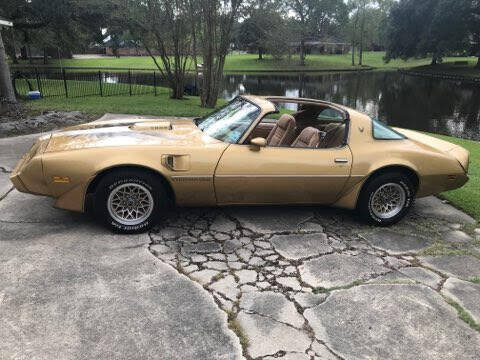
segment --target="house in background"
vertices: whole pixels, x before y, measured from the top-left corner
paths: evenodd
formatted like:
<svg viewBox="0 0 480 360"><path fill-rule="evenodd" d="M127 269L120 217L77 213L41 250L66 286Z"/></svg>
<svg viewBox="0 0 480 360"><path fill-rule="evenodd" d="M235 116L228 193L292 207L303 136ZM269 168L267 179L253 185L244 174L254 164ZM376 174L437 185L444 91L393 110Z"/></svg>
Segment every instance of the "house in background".
<svg viewBox="0 0 480 360"><path fill-rule="evenodd" d="M312 38L305 39L305 46L306 54L345 54L349 53L351 49L351 45L339 39L332 37L320 39ZM293 42L289 44L294 48L296 52L300 52L300 42Z"/></svg>

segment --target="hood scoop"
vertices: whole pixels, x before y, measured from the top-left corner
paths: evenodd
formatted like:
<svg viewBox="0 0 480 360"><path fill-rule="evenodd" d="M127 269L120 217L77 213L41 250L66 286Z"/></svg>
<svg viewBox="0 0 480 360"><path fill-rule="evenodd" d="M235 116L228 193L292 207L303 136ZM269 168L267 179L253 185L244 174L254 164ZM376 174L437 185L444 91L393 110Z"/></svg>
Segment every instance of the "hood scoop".
<svg viewBox="0 0 480 360"><path fill-rule="evenodd" d="M151 121L149 122L140 122L129 126L129 129L139 131L147 131L166 130L171 130L172 128L171 123L168 121Z"/></svg>

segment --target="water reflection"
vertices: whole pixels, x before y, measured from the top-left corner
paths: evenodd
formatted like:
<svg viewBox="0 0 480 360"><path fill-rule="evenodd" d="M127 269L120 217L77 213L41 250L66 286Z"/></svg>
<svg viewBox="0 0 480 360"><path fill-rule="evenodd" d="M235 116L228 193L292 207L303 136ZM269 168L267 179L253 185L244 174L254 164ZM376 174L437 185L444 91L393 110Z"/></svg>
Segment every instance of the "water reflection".
<svg viewBox="0 0 480 360"><path fill-rule="evenodd" d="M264 95L274 95L323 99L355 108L391 125L472 139L480 141L480 86L472 84L463 84L451 81L432 79L403 75L396 72L372 72L359 74L351 73L315 75L257 75L251 74L243 75L225 75L223 98L230 99L241 93Z"/></svg>

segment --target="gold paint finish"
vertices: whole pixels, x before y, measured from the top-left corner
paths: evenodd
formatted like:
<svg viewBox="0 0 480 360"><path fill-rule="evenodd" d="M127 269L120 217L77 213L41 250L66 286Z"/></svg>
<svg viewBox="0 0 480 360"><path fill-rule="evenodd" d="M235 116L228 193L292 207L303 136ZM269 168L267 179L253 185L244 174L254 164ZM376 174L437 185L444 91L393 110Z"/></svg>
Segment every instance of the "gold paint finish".
<svg viewBox="0 0 480 360"><path fill-rule="evenodd" d="M67 128L40 138L18 164L10 176L11 181L19 191L56 197L56 207L83 212L87 188L99 173L123 166L133 166L152 170L164 177L174 191L177 205L188 206L203 206L237 204L328 204L351 209L355 208L363 184L377 170L392 166L401 166L416 173L420 181L417 197L422 197L461 187L468 179L469 152L456 145L409 130L396 129L408 137L404 140L377 140L372 137L372 122L369 117L346 107L308 99L295 100L304 104L322 104L342 111L349 120L347 146L330 149L312 149L264 147L244 143L254 128L265 115L275 111L275 106L268 100L288 102L289 98L248 96L247 99L260 107L261 113L237 144L228 144L207 136L189 119L172 120L118 117L112 120L100 120Z"/></svg>

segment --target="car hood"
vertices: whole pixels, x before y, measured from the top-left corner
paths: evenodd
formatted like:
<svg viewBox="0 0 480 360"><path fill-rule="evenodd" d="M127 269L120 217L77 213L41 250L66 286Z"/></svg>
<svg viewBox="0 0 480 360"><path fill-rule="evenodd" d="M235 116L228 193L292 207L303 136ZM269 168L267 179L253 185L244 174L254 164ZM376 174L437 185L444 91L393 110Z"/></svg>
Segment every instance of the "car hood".
<svg viewBox="0 0 480 360"><path fill-rule="evenodd" d="M67 128L49 135L48 144L45 148L45 153L83 149L98 147L152 146L201 146L210 144L219 143L219 141L204 134L195 124L193 120L189 119L165 119L159 118L155 119L147 118L120 118L122 117L108 120L100 120Z"/></svg>

